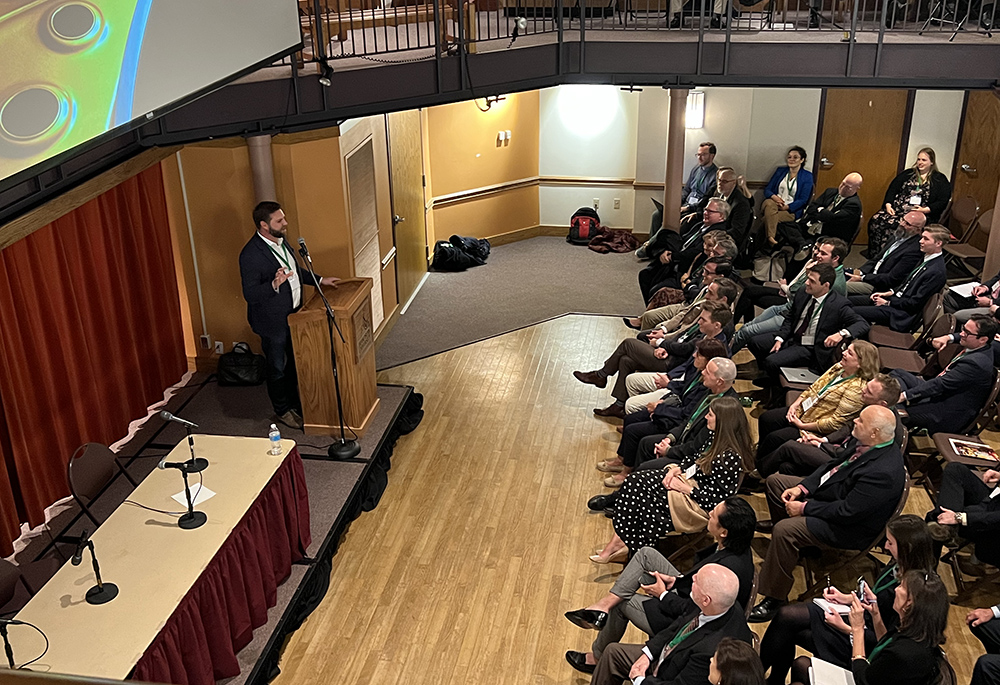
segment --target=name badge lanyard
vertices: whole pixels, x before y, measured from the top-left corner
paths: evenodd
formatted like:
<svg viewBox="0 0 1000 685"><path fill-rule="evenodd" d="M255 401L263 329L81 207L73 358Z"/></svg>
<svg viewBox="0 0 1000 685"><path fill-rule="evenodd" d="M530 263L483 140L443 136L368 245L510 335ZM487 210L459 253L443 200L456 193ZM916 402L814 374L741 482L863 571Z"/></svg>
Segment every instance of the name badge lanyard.
<svg viewBox="0 0 1000 685"><path fill-rule="evenodd" d="M790 171L786 176L785 180L788 193L794 200L796 185L797 187L797 176L794 178L791 177Z"/></svg>
<svg viewBox="0 0 1000 685"><path fill-rule="evenodd" d="M281 244L282 251L280 252L268 241L268 246L279 261L279 264L288 270L293 271L287 249L283 241Z"/></svg>
<svg viewBox="0 0 1000 685"><path fill-rule="evenodd" d="M846 381L853 379L855 375L844 377L840 374L835 378L828 382L817 394L817 398L821 397L830 389Z"/></svg>
<svg viewBox="0 0 1000 685"><path fill-rule="evenodd" d="M688 422L683 432L683 433L687 433L693 425L700 417L707 407L710 401L717 398L722 397L724 393L720 393L715 395L707 395L699 405Z"/></svg>

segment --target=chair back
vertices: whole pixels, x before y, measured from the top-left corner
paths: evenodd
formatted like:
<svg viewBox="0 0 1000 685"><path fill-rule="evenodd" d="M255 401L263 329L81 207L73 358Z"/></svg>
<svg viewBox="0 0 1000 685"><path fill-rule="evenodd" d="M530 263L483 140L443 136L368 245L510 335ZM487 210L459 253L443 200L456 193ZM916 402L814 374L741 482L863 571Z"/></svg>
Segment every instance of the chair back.
<svg viewBox="0 0 1000 685"><path fill-rule="evenodd" d="M895 510L889 520L893 520L901 516L906 504L910 490L910 478L909 473L904 465L904 487L899 501ZM904 449L909 436L904 433Z"/></svg>
<svg viewBox="0 0 1000 685"><path fill-rule="evenodd" d="M949 334L955 332L956 322L955 314L946 313L937 317L929 327L925 327L925 333L920 344L925 344L929 345L933 338Z"/></svg>
<svg viewBox="0 0 1000 685"><path fill-rule="evenodd" d="M983 431L989 423L996 409L995 405L997 398L1000 393L1000 369L995 371L993 384L986 401L974 419L961 433L965 435L977 435Z"/></svg>
<svg viewBox="0 0 1000 685"><path fill-rule="evenodd" d="M0 559L0 607L3 607L13 600L18 585L21 580L21 573L18 567L14 564L4 559Z"/></svg>
<svg viewBox="0 0 1000 685"><path fill-rule="evenodd" d="M940 316L944 310L943 306L944 296L943 292L938 292L929 297L925 303L922 312L922 327L925 332Z"/></svg>
<svg viewBox="0 0 1000 685"><path fill-rule="evenodd" d="M108 447L98 443L87 443L77 448L67 464L67 478L71 494L84 512L96 526L101 524L91 511L89 506L104 490L118 472L123 473L133 485L138 485L120 464L115 455Z"/></svg>
<svg viewBox="0 0 1000 685"><path fill-rule="evenodd" d="M994 210L994 208L990 208L982 213L978 219L977 224L977 230L984 233L988 236L991 232Z"/></svg>
<svg viewBox="0 0 1000 685"><path fill-rule="evenodd" d="M929 379L935 376L948 365L951 361L962 349L960 345L956 343L952 343L945 346L935 354L931 354L919 375Z"/></svg>
<svg viewBox="0 0 1000 685"><path fill-rule="evenodd" d="M965 196L953 202L951 209L950 218L958 224L957 238L959 243L967 243L973 232L977 217L978 217L979 205L977 200L970 196Z"/></svg>
<svg viewBox="0 0 1000 685"><path fill-rule="evenodd" d="M908 445L909 433L908 429L904 426L901 430L900 449L901 453L905 455ZM909 486L909 476L907 479L907 489Z"/></svg>
<svg viewBox="0 0 1000 685"><path fill-rule="evenodd" d="M747 606L745 609L745 618L749 619L751 612L757 601L759 582L759 572L755 567L751 590Z"/></svg>

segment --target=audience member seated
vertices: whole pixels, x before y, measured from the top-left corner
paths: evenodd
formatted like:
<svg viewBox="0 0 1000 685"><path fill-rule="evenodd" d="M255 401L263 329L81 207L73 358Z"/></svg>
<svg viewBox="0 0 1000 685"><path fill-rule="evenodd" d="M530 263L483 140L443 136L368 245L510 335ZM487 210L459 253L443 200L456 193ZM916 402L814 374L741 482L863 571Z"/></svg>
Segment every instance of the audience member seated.
<svg viewBox="0 0 1000 685"><path fill-rule="evenodd" d="M821 235L836 237L849 244L853 241L862 215L862 205L857 193L862 183L862 176L856 172L846 176L837 188L828 188L808 204L801 217L796 221L783 222L778 225L778 239L792 246L798 251L814 237Z"/></svg>
<svg viewBox="0 0 1000 685"><path fill-rule="evenodd" d="M699 253L703 252L703 242L705 234L712 230L722 229L729 212L729 206L721 201L713 199L709 201L703 213L702 222L697 224L686 234L682 236L668 229L668 240L664 240L665 246L647 252L652 259L651 263L641 270L638 277L640 289L645 302L649 302L653 294L662 287L680 287L679 279Z"/></svg>
<svg viewBox="0 0 1000 685"><path fill-rule="evenodd" d="M920 235L926 224L925 215L915 211L910 211L899 217L898 225L883 249L848 276L847 291L849 295L869 295L875 291L891 291L896 289L921 262L923 257L920 247Z"/></svg>
<svg viewBox="0 0 1000 685"><path fill-rule="evenodd" d="M701 373L701 382L687 388L687 392L678 405L671 402L660 403L650 414L639 413L627 416L617 452L622 467L621 472L605 479L604 484L608 487L617 487L621 485L629 473L642 461L652 458L651 454L640 455L639 446L644 438L654 436L653 443L670 435L674 436L678 445L682 442L689 442L704 430L709 402L724 396L735 396L732 386L735 375L735 365L724 356L710 359ZM683 455L696 454L700 445L691 450L689 445Z"/></svg>
<svg viewBox="0 0 1000 685"><path fill-rule="evenodd" d="M765 685L764 669L759 656L752 646L742 641L731 638L724 638L720 642L710 663L708 680L711 685Z"/></svg>
<svg viewBox="0 0 1000 685"><path fill-rule="evenodd" d="M921 232L920 249L924 256L922 261L913 269L898 289L873 292L869 299L862 295L851 296L850 300L859 316L871 323L886 326L897 332L912 332L921 325L923 308L929 298L942 290L946 284L946 268L942 253L943 247L949 238L949 231L940 225L929 225Z"/></svg>
<svg viewBox="0 0 1000 685"><path fill-rule="evenodd" d="M703 250L703 254L698 257L680 278L680 283L685 301L690 302L700 291L703 284L704 272L710 260L714 260L717 265L723 262L731 266L737 255L736 245L731 238L724 234L715 240L711 247ZM655 292L652 302L657 298Z"/></svg>
<svg viewBox="0 0 1000 685"><path fill-rule="evenodd" d="M664 471L647 470L637 473L626 479L618 496L612 521L616 532L600 553L590 557L595 563L604 564L614 561L624 562L630 550L655 545L658 539L671 532L693 532L705 529L711 510L722 501L736 494L743 475L752 468L752 447L749 441L749 428L745 412L737 399L728 396L703 399L702 406L708 405L705 420L712 437L702 447L699 454L693 455Z"/></svg>
<svg viewBox="0 0 1000 685"><path fill-rule="evenodd" d="M981 473L975 472L965 465L952 462L945 467L936 505L926 516L932 536L936 541L955 547L961 539L975 543L975 554L978 559L989 564L1000 565L1000 499L996 496L1000 491L1000 472L991 469Z"/></svg>
<svg viewBox="0 0 1000 685"><path fill-rule="evenodd" d="M973 314L995 315L1000 305L1000 273L991 279L975 287L972 292L972 297L963 297L950 290L946 292L944 300L944 308L946 312L954 314L959 325L963 324L971 318Z"/></svg>
<svg viewBox="0 0 1000 685"><path fill-rule="evenodd" d="M759 477L765 478L775 473L805 477L817 469L826 465L845 445L852 438L853 422L848 420L842 427L826 436L820 435L812 431L800 430L797 439L789 439L777 449L761 457L758 448L757 470ZM875 405L892 408L898 400L900 389L898 381L887 374L880 373L876 375L864 385L861 395L861 402L864 407ZM897 420L896 445L902 444L903 424ZM759 435L766 435L763 430L759 430Z"/></svg>
<svg viewBox="0 0 1000 685"><path fill-rule="evenodd" d="M850 611L852 646L852 669L855 685L935 685L940 682L940 672L943 655L940 647L944 642L950 603L946 588L937 574L918 570L912 570L904 574L895 590L894 608L900 619L898 630L887 630L880 638L870 652L864 643L865 615L871 608L862 604L857 597L853 598Z"/></svg>
<svg viewBox="0 0 1000 685"><path fill-rule="evenodd" d="M808 269L817 264L829 264L834 267L836 274L833 290L843 295L847 294L847 289L843 263L849 253L848 245L837 238L821 237L813 246L812 257L788 284L784 278L778 282L778 288L762 285L751 285L746 288L737 304L734 314L737 321L741 319L748 322L738 331L733 341L733 353L745 347L754 336L777 331L781 326L795 296L805 283ZM760 316L753 318L755 305L766 309Z"/></svg>
<svg viewBox="0 0 1000 685"><path fill-rule="evenodd" d="M893 442L896 429L896 416L889 408L869 405L854 422L853 440L827 465L804 479L775 473L766 479L765 486L771 522L757 524L759 530L772 530L772 538L760 570L759 591L763 598L751 612L751 621L762 622L770 620L785 601L793 583L793 572L802 549L813 546L823 549L855 550L865 548L880 535L897 507L903 492L906 474L900 449Z"/></svg>
<svg viewBox="0 0 1000 685"><path fill-rule="evenodd" d="M995 377L993 352L991 344L1000 327L992 316L974 315L962 327L960 333L932 339L932 345L938 350L958 339L962 349L936 377L924 380L905 370L895 369L890 374L898 379L903 390L898 403L905 404L904 424L911 429L925 428L930 432L961 432L983 408L991 390Z"/></svg>
<svg viewBox="0 0 1000 685"><path fill-rule="evenodd" d="M639 318L623 317L625 325L635 330L650 331L656 329L667 335L689 326L696 320L705 300L723 300L732 308L738 293L737 285L727 276L722 273L727 271L731 274L732 266L722 258L710 258L706 263L703 272L702 288L692 299L691 303L679 303L647 310ZM712 284L720 280L720 285L713 288Z"/></svg>
<svg viewBox="0 0 1000 685"><path fill-rule="evenodd" d="M809 657L794 658L797 645L818 658L846 669L851 669L851 628L841 611L852 604L853 592L843 593L832 587L824 589L822 599L831 606L825 609L812 601L783 606L768 626L761 643L761 657L765 668L771 668L767 681L768 685L784 685L790 668L792 682L808 683ZM900 577L911 570L934 574L938 562L926 524L916 515L904 515L889 522L886 531L886 549L893 559L877 576L872 586L866 586L863 601L869 610L865 618L864 638L866 650L872 650L881 636L899 626L899 617L894 608L895 593Z"/></svg>
<svg viewBox="0 0 1000 685"><path fill-rule="evenodd" d="M698 609L690 596L693 576L707 564L718 564L732 570L739 580L738 603L744 607L751 598L754 570L751 548L757 516L750 504L735 495L718 504L711 511L707 527L715 543L697 553L694 566L684 575L653 547L643 547L634 555L608 593L598 601L583 609L567 612L564 616L581 628L599 630L590 651L582 655L578 652L567 653L567 660L595 667L606 646L621 639L630 621L648 635L653 635L669 626L675 620ZM655 580L651 585L641 585L643 573L649 573ZM638 594L640 586L646 594Z"/></svg>
<svg viewBox="0 0 1000 685"><path fill-rule="evenodd" d="M602 388L606 387L608 376L618 374L612 393L616 401L606 408L593 410L597 416L624 418L624 406L628 396L625 381L629 374L641 371L653 371L666 372L682 363L693 354L696 342L705 337L718 339L724 343L728 340L724 330L731 323L732 315L728 306L720 302L705 302L697 320L693 325L680 331L673 339L653 338L646 342L633 338L624 339L600 369L587 372L573 371L576 380Z"/></svg>
<svg viewBox="0 0 1000 685"><path fill-rule="evenodd" d="M986 654L982 656L977 660L970 685L1000 685L1000 619L1000 604L986 608L974 609L967 614L966 621L973 635L979 639L986 650Z"/></svg>
<svg viewBox="0 0 1000 685"><path fill-rule="evenodd" d="M927 146L919 151L914 165L897 175L890 183L885 195L883 208L871 216L868 225L868 256L877 254L885 245L890 235L897 225L899 216L909 211L917 211L925 215L927 225L937 223L951 196L951 186L947 177L937 170L935 151Z"/></svg>
<svg viewBox="0 0 1000 685"><path fill-rule="evenodd" d="M823 373L833 365L833 349L844 340L863 336L869 329L868 324L855 313L846 297L830 290L837 275L829 264L817 264L807 270L806 283L793 300L790 311L776 334L767 333L755 336L750 342L749 348L757 360L758 368L766 374L765 384L776 383L781 367L807 367L817 373Z"/></svg>
<svg viewBox="0 0 1000 685"><path fill-rule="evenodd" d="M717 178L718 191L715 197L729 203L731 210L726 222L726 230L739 245L743 242L753 218L752 202L749 195L744 192L739 183L740 179L731 167L719 167ZM701 216L705 206L712 197L705 197L697 206L693 207L691 212L681 217L680 225L681 233L685 233Z"/></svg>
<svg viewBox="0 0 1000 685"><path fill-rule="evenodd" d="M699 382L700 374L709 360L715 357L727 357L728 352L724 344L716 339L704 338L696 343L695 352L690 361L675 368L668 373L642 372L631 374L626 378L626 387L629 393L629 398L626 402L625 409L627 421L632 414L651 415L657 407L672 406L678 410L683 403L681 399L690 384Z"/></svg>
<svg viewBox="0 0 1000 685"><path fill-rule="evenodd" d="M762 216L768 244L773 247L777 242L777 228L779 223L794 221L801 216L812 195L814 181L812 173L803 168L807 155L806 151L801 146L794 146L787 151L786 159L787 165L776 169L764 191L765 199L762 204Z"/></svg>
<svg viewBox="0 0 1000 685"><path fill-rule="evenodd" d="M739 590L739 579L731 570L717 564L708 564L695 574L692 581L691 598L699 609L676 620L669 626L652 637L644 646L612 643L604 652L594 671L591 685L619 685L626 677L635 685L700 685L708 680L711 660L720 641L724 638L734 638L749 644L753 638L744 618L742 609L736 601Z"/></svg>
<svg viewBox="0 0 1000 685"><path fill-rule="evenodd" d="M865 341L855 341L846 348L839 363L835 364L787 407L783 406L766 411L759 417L758 430L760 438L756 455L756 463L759 473L762 462L786 442L800 437L800 431L823 435L831 434L851 422L863 408L862 394L867 382L879 372L879 355L876 347Z"/></svg>

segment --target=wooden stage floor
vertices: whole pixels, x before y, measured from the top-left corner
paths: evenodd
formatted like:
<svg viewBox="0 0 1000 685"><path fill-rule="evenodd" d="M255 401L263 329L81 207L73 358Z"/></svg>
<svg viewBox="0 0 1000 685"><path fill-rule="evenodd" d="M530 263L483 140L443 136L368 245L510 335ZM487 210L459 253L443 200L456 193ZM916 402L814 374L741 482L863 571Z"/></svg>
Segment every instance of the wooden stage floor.
<svg viewBox="0 0 1000 685"><path fill-rule="evenodd" d="M397 442L388 487L379 506L352 523L334 560L330 588L321 605L288 641L276 685L379 683L462 683L466 685L509 683L588 683L590 678L573 670L562 656L567 649L586 651L594 634L577 628L563 617L563 612L588 605L606 592L621 566L596 566L586 558L611 535L611 521L586 509L587 498L606 491L594 463L613 454L619 440L614 424L594 417L590 409L608 404L609 392L579 383L570 374L575 369L595 369L628 331L616 317L569 315L379 373L379 382L412 384L425 398L425 417L419 429ZM962 683L968 682L981 646L963 625L969 607L953 607L946 649ZM922 488L913 488L906 512L924 514L930 507ZM762 495L750 498L760 514L765 510ZM632 627L625 640L639 642L642 634ZM952 587L950 573L942 565L943 579ZM998 601L983 595L980 607ZM793 595L803 589L800 577Z"/></svg>

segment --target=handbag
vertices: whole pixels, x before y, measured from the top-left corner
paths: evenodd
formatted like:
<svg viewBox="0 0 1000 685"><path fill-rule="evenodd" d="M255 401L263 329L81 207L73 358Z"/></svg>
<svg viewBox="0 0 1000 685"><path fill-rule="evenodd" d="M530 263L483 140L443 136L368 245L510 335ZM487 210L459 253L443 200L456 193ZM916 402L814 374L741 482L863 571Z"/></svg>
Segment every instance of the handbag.
<svg viewBox="0 0 1000 685"><path fill-rule="evenodd" d="M702 531L706 529L709 516L690 496L673 490L668 490L668 503L674 530L681 533L693 533ZM678 477L697 488L697 481L688 479L681 473Z"/></svg>
<svg viewBox="0 0 1000 685"><path fill-rule="evenodd" d="M265 379L266 360L264 356L253 353L246 342L239 342L234 345L233 351L220 355L217 371L219 386L254 386L262 384Z"/></svg>

